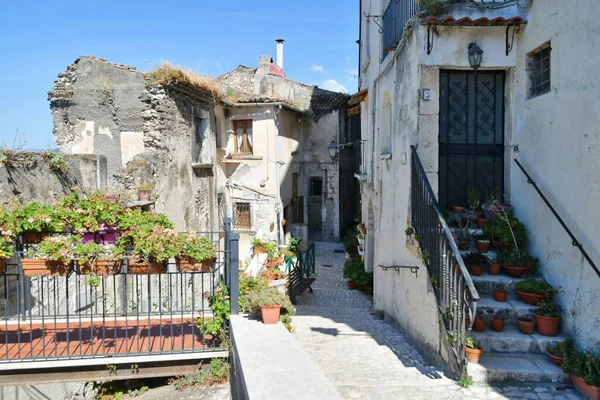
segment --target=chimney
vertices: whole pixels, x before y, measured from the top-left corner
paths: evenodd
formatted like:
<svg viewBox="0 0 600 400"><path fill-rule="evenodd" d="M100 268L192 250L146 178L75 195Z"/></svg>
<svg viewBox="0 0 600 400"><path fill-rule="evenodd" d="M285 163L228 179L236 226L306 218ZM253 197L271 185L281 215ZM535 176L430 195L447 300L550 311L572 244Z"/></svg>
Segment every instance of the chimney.
<svg viewBox="0 0 600 400"><path fill-rule="evenodd" d="M283 44L284 40L282 39L276 39L277 45L277 52L276 65L282 69L283 69Z"/></svg>

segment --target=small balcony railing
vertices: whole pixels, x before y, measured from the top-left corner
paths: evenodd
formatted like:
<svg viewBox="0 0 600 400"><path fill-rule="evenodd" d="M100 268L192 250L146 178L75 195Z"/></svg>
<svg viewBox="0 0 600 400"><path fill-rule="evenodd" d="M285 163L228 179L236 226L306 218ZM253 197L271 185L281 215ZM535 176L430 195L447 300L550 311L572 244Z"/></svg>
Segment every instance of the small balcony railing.
<svg viewBox="0 0 600 400"><path fill-rule="evenodd" d="M384 55L395 48L402 35L406 23L418 13L419 9L418 0L391 0L383 15L383 47Z"/></svg>

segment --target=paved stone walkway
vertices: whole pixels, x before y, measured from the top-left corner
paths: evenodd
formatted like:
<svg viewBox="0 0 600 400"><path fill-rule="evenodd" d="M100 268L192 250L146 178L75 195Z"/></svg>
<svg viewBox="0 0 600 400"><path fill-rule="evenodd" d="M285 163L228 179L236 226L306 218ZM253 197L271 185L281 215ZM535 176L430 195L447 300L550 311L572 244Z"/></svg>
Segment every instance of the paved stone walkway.
<svg viewBox="0 0 600 400"><path fill-rule="evenodd" d="M409 399L413 400L426 399L442 400L447 399L560 399L575 400L583 399L572 389L550 384L528 385L501 385L497 386L475 385L465 390L435 368L428 366L415 347L409 344L404 335L392 325L372 315L372 301L361 292L348 290L342 274L346 254L333 252L344 248L339 244L317 243L316 254L316 264L317 280L313 286L314 294L306 292L298 298L297 314L293 319L294 335L309 355L325 372L343 398L348 399Z"/></svg>

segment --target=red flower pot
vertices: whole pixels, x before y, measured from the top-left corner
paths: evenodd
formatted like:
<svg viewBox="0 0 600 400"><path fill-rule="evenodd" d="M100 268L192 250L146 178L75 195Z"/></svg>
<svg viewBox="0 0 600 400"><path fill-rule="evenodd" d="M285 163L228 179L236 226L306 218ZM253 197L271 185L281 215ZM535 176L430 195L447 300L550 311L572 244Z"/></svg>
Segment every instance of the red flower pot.
<svg viewBox="0 0 600 400"><path fill-rule="evenodd" d="M175 259L177 264L179 272L213 272L213 266L217 259L209 259L199 262L189 257L179 257Z"/></svg>
<svg viewBox="0 0 600 400"><path fill-rule="evenodd" d="M473 328L472 329L477 332L483 332L485 331L486 321L482 319L476 319L473 324Z"/></svg>
<svg viewBox="0 0 600 400"><path fill-rule="evenodd" d="M510 246L510 244L503 243L495 241L494 240L494 245L499 252L501 252L509 248Z"/></svg>
<svg viewBox="0 0 600 400"><path fill-rule="evenodd" d="M501 302L505 302L507 297L508 292L505 290L494 290L493 293L493 297L495 301Z"/></svg>
<svg viewBox="0 0 600 400"><path fill-rule="evenodd" d="M546 295L534 294L521 291L522 290L515 289L516 292L521 299L523 301L528 304L532 305L536 305L540 302L546 299Z"/></svg>
<svg viewBox="0 0 600 400"><path fill-rule="evenodd" d="M73 266L73 262L67 262L50 260L40 259L31 259L23 258L21 261L23 271L23 275L27 277L50 276L65 276L70 273Z"/></svg>
<svg viewBox="0 0 600 400"><path fill-rule="evenodd" d="M276 306L269 306L261 307L261 313L262 319L264 324L276 324L279 320L281 306L279 305Z"/></svg>
<svg viewBox="0 0 600 400"><path fill-rule="evenodd" d="M491 264L490 263L488 270L489 274L494 275L499 275L500 273L501 268L501 264L495 263Z"/></svg>
<svg viewBox="0 0 600 400"><path fill-rule="evenodd" d="M121 260L114 261L104 260L96 260L94 263L80 264L80 273L85 274L92 274L96 275L105 276L112 275L120 273L122 264Z"/></svg>
<svg viewBox="0 0 600 400"><path fill-rule="evenodd" d="M489 251L491 244L491 242L489 241L482 241L478 240L476 243L477 249L478 249L480 253L486 253Z"/></svg>
<svg viewBox="0 0 600 400"><path fill-rule="evenodd" d="M145 262L141 262L134 260L130 259L128 266L128 270L130 274L141 275L161 274L166 272L166 263Z"/></svg>
<svg viewBox="0 0 600 400"><path fill-rule="evenodd" d="M454 213L457 214L461 214L465 212L465 208L461 206L454 206L453 209Z"/></svg>
<svg viewBox="0 0 600 400"><path fill-rule="evenodd" d="M586 397L591 400L600 400L600 387L589 385L585 383L584 379L573 374L568 374L573 382L575 388Z"/></svg>
<svg viewBox="0 0 600 400"><path fill-rule="evenodd" d="M466 242L459 242L458 245L458 249L462 251L466 251L470 249L471 243L472 242L468 241Z"/></svg>
<svg viewBox="0 0 600 400"><path fill-rule="evenodd" d="M564 362L564 358L556 356L548 352L546 352L551 361L556 365L560 367Z"/></svg>
<svg viewBox="0 0 600 400"><path fill-rule="evenodd" d="M465 351L466 357L468 362L473 363L479 363L481 356L483 351L480 349L474 349L467 347L465 347Z"/></svg>
<svg viewBox="0 0 600 400"><path fill-rule="evenodd" d="M560 318L550 318L537 315L534 312L534 316L536 320L537 326L537 332L545 336L558 336L558 330L560 322Z"/></svg>
<svg viewBox="0 0 600 400"><path fill-rule="evenodd" d="M347 281L347 285L349 290L357 290L357 285L354 283L350 281Z"/></svg>
<svg viewBox="0 0 600 400"><path fill-rule="evenodd" d="M494 318L491 322L491 329L496 332L502 332L504 328L505 322L505 320L503 319L498 319Z"/></svg>
<svg viewBox="0 0 600 400"><path fill-rule="evenodd" d="M534 319L526 318L519 318L518 321L519 331L524 334L529 335L533 334L534 333L535 321Z"/></svg>
<svg viewBox="0 0 600 400"><path fill-rule="evenodd" d="M507 275L518 278L521 278L527 275L529 272L528 268L523 267L519 267L503 266L504 270L505 271Z"/></svg>
<svg viewBox="0 0 600 400"><path fill-rule="evenodd" d="M481 265L470 265L471 274L475 276L481 276L483 272L483 269Z"/></svg>

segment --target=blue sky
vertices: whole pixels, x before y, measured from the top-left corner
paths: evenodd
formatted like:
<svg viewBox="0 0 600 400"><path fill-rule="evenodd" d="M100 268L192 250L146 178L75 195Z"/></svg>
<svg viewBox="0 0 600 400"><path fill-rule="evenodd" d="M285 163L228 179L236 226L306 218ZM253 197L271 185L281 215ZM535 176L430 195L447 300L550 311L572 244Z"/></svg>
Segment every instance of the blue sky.
<svg viewBox="0 0 600 400"><path fill-rule="evenodd" d="M122 0L36 1L4 1L0 9L0 127L0 142L12 146L17 130L21 133L19 141L26 141L25 147L40 149L54 147L51 116L47 94L58 74L81 55L93 55L119 63L134 65L141 70L150 70L164 59L207 75L217 76L242 64L255 67L261 54L275 55L276 37L285 39L284 69L289 78L333 90L356 91L357 84L358 30L358 0L234 0L210 2L206 0L186 1Z"/></svg>

